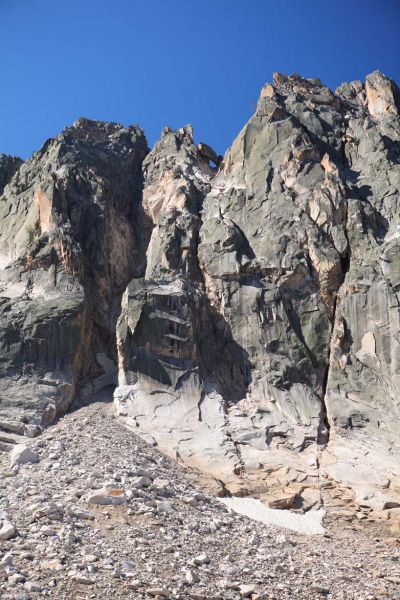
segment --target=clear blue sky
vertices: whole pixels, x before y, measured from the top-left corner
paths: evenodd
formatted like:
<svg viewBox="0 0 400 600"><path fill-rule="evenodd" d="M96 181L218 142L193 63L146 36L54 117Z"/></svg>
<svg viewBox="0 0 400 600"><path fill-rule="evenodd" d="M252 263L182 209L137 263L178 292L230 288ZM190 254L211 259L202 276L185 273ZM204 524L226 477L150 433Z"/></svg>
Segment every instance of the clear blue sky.
<svg viewBox="0 0 400 600"><path fill-rule="evenodd" d="M1 80L0 107L0 151L27 157L49 137L54 136L80 116L129 124L139 123L145 130L149 143L153 144L166 124L176 128L192 122L196 140L210 143L222 154L254 110L261 86L272 77L274 70L287 73L297 72L307 77L319 77L332 88L344 81L360 79L377 68L400 83L400 0L190 0L0 0Z"/></svg>

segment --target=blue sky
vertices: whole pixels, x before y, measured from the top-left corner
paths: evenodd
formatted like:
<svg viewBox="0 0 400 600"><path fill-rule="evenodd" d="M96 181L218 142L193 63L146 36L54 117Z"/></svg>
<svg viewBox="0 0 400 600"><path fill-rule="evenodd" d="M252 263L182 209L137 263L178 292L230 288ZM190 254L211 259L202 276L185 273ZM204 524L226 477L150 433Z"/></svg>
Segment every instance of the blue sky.
<svg viewBox="0 0 400 600"><path fill-rule="evenodd" d="M224 152L253 111L262 85L271 78L274 71L287 73L297 72L307 77L319 77L332 88L344 81L360 79L377 68L400 83L400 0L204 0L0 0L1 78L0 109L0 151L27 157L49 137L54 136L80 116L129 124L139 123L145 130L149 143L153 144L166 124L176 128L192 122L196 140L209 143L220 153Z"/></svg>

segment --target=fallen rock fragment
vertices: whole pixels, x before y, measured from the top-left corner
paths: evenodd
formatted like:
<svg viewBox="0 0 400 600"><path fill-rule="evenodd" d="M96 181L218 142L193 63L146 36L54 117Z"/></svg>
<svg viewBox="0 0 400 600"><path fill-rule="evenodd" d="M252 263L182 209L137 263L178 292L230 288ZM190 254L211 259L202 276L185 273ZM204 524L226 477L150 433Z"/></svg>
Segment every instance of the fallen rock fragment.
<svg viewBox="0 0 400 600"><path fill-rule="evenodd" d="M138 477L131 482L132 487L137 488L149 487L152 485L152 481L147 475L143 475Z"/></svg>
<svg viewBox="0 0 400 600"><path fill-rule="evenodd" d="M330 594L329 593L330 589L326 586L319 583L315 583L311 586L313 590L319 594L324 595Z"/></svg>
<svg viewBox="0 0 400 600"><path fill-rule="evenodd" d="M196 565L210 564L210 559L207 553L205 552L197 556L193 559L193 563Z"/></svg>
<svg viewBox="0 0 400 600"><path fill-rule="evenodd" d="M88 494L86 500L88 504L101 505L120 505L125 503L128 499L124 491L120 488L110 488L106 487Z"/></svg>
<svg viewBox="0 0 400 600"><path fill-rule="evenodd" d="M10 462L12 466L21 464L38 463L39 461L39 457L37 453L32 450L27 446L22 444L18 444L11 450L10 455Z"/></svg>
<svg viewBox="0 0 400 600"><path fill-rule="evenodd" d="M289 490L287 493L283 493L278 496L268 497L267 502L269 508L273 509L277 509L286 510L292 507L297 495L296 493L291 493Z"/></svg>
<svg viewBox="0 0 400 600"><path fill-rule="evenodd" d="M49 560L42 561L40 566L42 570L55 571L57 572L63 570L63 566L59 559L51 559Z"/></svg>
<svg viewBox="0 0 400 600"><path fill-rule="evenodd" d="M185 578L186 580L190 585L195 584L200 582L200 579L197 574L193 569L187 569L186 571Z"/></svg>
<svg viewBox="0 0 400 600"><path fill-rule="evenodd" d="M76 574L71 577L71 580L75 582L84 585L91 585L95 584L95 580L86 576L78 574Z"/></svg>
<svg viewBox="0 0 400 600"><path fill-rule="evenodd" d="M168 590L166 588L160 587L151 587L153 588L148 588L146 591L147 594L153 597L157 597L158 596L162 598L170 598L170 594Z"/></svg>
<svg viewBox="0 0 400 600"><path fill-rule="evenodd" d="M4 540L2 541L8 540L14 537L16 533L16 528L8 518L4 518L2 521L0 516L0 540Z"/></svg>
<svg viewBox="0 0 400 600"><path fill-rule="evenodd" d="M39 584L35 582L31 581L27 581L24 585L25 589L29 592L41 592L42 590L42 586Z"/></svg>
<svg viewBox="0 0 400 600"><path fill-rule="evenodd" d="M255 586L250 584L243 584L239 586L239 590L242 597L245 598L250 598L255 591Z"/></svg>

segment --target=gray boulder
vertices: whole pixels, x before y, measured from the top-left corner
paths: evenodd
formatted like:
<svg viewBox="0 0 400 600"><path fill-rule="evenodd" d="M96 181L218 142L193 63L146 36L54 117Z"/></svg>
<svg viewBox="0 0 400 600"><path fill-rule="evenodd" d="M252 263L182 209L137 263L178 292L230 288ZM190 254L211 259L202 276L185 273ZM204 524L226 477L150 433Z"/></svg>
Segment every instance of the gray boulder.
<svg viewBox="0 0 400 600"><path fill-rule="evenodd" d="M16 465L32 463L39 463L39 458L38 454L27 446L22 444L16 444L12 449L10 453L10 462L12 466Z"/></svg>

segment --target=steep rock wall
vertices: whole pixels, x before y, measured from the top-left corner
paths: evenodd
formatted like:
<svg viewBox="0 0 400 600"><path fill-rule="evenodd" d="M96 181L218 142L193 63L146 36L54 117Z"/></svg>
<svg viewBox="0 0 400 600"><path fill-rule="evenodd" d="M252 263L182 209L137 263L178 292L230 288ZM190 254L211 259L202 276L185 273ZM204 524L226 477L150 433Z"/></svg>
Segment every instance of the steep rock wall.
<svg viewBox="0 0 400 600"><path fill-rule="evenodd" d="M397 433L399 425L398 288L399 127L398 92L395 84L377 72L368 76L365 86L358 82L343 85L334 93L318 81L277 74L263 89L255 113L229 149L216 176L204 179L204 165L188 132L167 132L146 160L144 206L156 224L147 253L146 282L132 282L125 295L119 327L120 385L115 394L118 409L143 436L158 443L164 451L211 474L233 493L258 495L274 506L318 506L322 490L340 486L355 493L355 500L368 510L395 509L399 502ZM168 376L160 375L167 363Z"/></svg>
<svg viewBox="0 0 400 600"><path fill-rule="evenodd" d="M41 427L67 408L85 382L105 383L115 372L115 325L119 312L121 294L131 277L145 272L146 219L141 208L141 162L148 151L143 132L137 126L125 129L120 126L81 119L56 138L48 140L41 150L19 168L6 187L0 201L0 217L2 225L0 233L0 355L0 420L2 429L10 432L34 435Z"/></svg>
<svg viewBox="0 0 400 600"><path fill-rule="evenodd" d="M356 505L361 517L371 513L394 517L400 512L399 429L400 406L399 227L400 154L399 91L395 83L377 71L362 82L343 84L334 93L318 80L275 74L273 83L264 85L255 111L222 160L206 143L195 144L190 125L176 131L167 128L150 153L141 129L80 119L26 162L0 155L0 427L10 436L35 434L70 405L77 393L88 395L115 380L118 360L117 411L137 433L175 458L200 469L219 484L220 491L260 497L272 506L309 509L324 503L342 511Z"/></svg>

